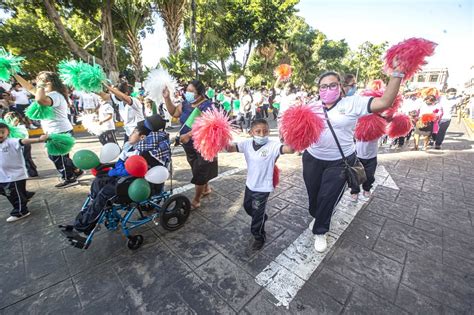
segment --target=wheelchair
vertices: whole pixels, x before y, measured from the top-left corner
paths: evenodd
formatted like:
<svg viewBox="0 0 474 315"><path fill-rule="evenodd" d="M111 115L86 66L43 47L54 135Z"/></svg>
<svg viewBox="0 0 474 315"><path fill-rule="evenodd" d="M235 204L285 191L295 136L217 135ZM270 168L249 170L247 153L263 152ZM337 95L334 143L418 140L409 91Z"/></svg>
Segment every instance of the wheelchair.
<svg viewBox="0 0 474 315"><path fill-rule="evenodd" d="M136 250L142 245L144 240L143 235L139 234L132 234L132 230L153 221L156 225L160 224L163 228L169 231L173 231L177 230L183 226L189 217L191 206L190 200L185 196L181 194L173 194L172 175L171 171L171 187L169 191L163 191L164 184L150 184L152 189L151 195L147 200L140 202L135 202L130 199L128 195L128 188L135 178L133 177L124 177L119 179L116 185L116 196L108 202L107 206L102 209L96 220L94 227L86 233L86 237L80 235L74 231L72 226L59 226L68 239L71 245L85 250L89 248L96 232L100 231L103 225L108 231L115 231L120 229L127 239L127 247L132 250ZM81 208L81 212L88 207L92 199L88 196Z"/></svg>

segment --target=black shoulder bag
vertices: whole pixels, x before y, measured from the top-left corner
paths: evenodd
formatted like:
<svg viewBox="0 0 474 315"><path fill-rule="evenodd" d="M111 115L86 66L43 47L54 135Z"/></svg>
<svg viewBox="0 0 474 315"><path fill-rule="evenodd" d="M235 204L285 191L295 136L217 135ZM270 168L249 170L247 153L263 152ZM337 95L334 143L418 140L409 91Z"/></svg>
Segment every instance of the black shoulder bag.
<svg viewBox="0 0 474 315"><path fill-rule="evenodd" d="M357 187L364 183L367 179L364 167L360 161L357 157L353 166L350 165L347 159L344 154L337 137L333 129L328 116L326 107L324 111L328 126L334 138L339 150L343 160L344 164L344 174L348 183L349 187Z"/></svg>

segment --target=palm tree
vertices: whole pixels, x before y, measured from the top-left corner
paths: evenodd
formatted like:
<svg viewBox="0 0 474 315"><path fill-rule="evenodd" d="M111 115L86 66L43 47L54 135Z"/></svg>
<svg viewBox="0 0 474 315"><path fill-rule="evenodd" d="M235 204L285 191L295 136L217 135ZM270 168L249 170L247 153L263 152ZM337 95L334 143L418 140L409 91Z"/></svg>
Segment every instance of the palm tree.
<svg viewBox="0 0 474 315"><path fill-rule="evenodd" d="M137 81L141 81L143 77L142 62L142 47L140 41L140 33L152 20L152 8L150 0L116 0L114 6L114 12L120 16L124 25L125 33L131 55L131 62L135 78Z"/></svg>
<svg viewBox="0 0 474 315"><path fill-rule="evenodd" d="M179 52L180 48L179 38L182 25L187 6L188 0L154 0L158 8L158 12L163 21L164 25L167 35L167 41L169 46L170 54L171 55L177 54Z"/></svg>

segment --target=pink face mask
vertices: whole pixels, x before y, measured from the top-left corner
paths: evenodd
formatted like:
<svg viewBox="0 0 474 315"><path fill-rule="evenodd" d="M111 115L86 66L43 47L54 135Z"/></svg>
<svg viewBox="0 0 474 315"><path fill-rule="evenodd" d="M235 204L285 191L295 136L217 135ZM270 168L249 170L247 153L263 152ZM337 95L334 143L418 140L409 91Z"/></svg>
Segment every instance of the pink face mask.
<svg viewBox="0 0 474 315"><path fill-rule="evenodd" d="M329 88L324 91L320 91L320 93L319 93L321 101L325 104L331 104L335 102L340 96L340 88L338 87L337 89L333 90L329 89Z"/></svg>

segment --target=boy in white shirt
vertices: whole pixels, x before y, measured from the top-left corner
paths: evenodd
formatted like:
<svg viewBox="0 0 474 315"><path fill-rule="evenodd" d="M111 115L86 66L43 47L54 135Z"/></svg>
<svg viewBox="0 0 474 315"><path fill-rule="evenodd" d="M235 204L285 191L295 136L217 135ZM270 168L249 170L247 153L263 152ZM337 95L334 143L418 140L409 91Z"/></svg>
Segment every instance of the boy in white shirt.
<svg viewBox="0 0 474 315"><path fill-rule="evenodd" d="M0 194L6 196L13 207L10 213L10 217L5 220L8 222L14 222L30 215L27 206L28 199L31 199L34 193L26 191L26 180L28 177L22 150L23 145L28 144L42 142L46 141L48 135L43 135L37 139L17 139L9 137L10 131L8 124L0 122Z"/></svg>
<svg viewBox="0 0 474 315"><path fill-rule="evenodd" d="M288 145L282 145L278 140L269 140L269 126L265 119L256 119L251 124L250 133L253 138L237 143L230 144L227 148L227 152L242 152L245 156L248 170L244 200L244 208L248 215L252 216L251 231L255 239L252 245L252 250L260 250L263 246L266 239L264 224L268 217L266 214L266 204L270 193L274 190L273 181L274 168L276 161L281 154L286 154L295 152Z"/></svg>
<svg viewBox="0 0 474 315"><path fill-rule="evenodd" d="M104 145L107 143L117 143L115 132L114 109L111 104L111 95L104 92L99 92L99 99L100 105L98 109L98 122L101 127L102 132L99 136L99 140L102 145Z"/></svg>

